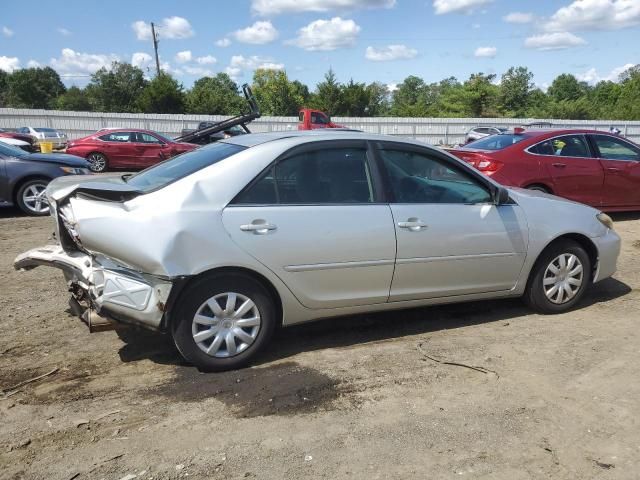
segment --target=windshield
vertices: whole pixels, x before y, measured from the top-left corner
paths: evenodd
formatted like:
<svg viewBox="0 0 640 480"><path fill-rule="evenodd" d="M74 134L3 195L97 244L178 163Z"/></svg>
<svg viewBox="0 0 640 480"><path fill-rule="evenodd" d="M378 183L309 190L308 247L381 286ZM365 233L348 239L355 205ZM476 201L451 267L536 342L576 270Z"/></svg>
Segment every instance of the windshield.
<svg viewBox="0 0 640 480"><path fill-rule="evenodd" d="M128 184L138 188L141 192L148 192L165 186L244 150L248 147L218 142L191 151L160 163L126 179Z"/></svg>
<svg viewBox="0 0 640 480"><path fill-rule="evenodd" d="M527 137L521 134L498 134L483 138L479 140L464 145L464 148L484 150L499 150L515 144L526 139Z"/></svg>
<svg viewBox="0 0 640 480"><path fill-rule="evenodd" d="M28 155L28 153L21 149L7 144L0 140L0 154L7 156L19 157L20 158L24 157Z"/></svg>

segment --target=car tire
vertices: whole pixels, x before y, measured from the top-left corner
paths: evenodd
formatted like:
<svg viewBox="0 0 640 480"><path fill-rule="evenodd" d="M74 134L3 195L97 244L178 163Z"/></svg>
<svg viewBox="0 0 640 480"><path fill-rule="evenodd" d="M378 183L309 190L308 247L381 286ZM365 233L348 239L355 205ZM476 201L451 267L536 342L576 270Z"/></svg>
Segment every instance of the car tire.
<svg viewBox="0 0 640 480"><path fill-rule="evenodd" d="M218 274L206 275L187 287L186 293L178 300L174 312L171 332L177 349L187 361L204 371L225 371L244 367L254 360L261 350L268 344L276 325L276 310L272 297L263 285L250 276L239 274Z"/></svg>
<svg viewBox="0 0 640 480"><path fill-rule="evenodd" d="M591 282L592 265L589 256L582 246L576 242L568 239L554 242L545 249L539 257L531 271L524 296L525 302L533 309L540 313L549 314L561 313L570 310L580 301Z"/></svg>
<svg viewBox="0 0 640 480"><path fill-rule="evenodd" d="M49 207L44 193L48 184L50 179L41 177L29 180L21 185L16 193L16 204L25 214L32 216L45 216L49 214Z"/></svg>
<svg viewBox="0 0 640 480"><path fill-rule="evenodd" d="M96 173L100 173L106 171L108 167L108 161L107 157L103 154L99 152L93 152L88 154L86 158L89 164L89 168L92 172Z"/></svg>
<svg viewBox="0 0 640 480"><path fill-rule="evenodd" d="M527 187L528 190L537 191L545 193L550 193L550 191L546 188L544 186L538 185L531 185Z"/></svg>

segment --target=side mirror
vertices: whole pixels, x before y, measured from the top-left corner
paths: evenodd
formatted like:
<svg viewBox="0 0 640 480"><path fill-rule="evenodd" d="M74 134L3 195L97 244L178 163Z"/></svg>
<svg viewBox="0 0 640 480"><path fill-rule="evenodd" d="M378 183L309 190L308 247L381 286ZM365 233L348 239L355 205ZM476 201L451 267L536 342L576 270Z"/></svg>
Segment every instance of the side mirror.
<svg viewBox="0 0 640 480"><path fill-rule="evenodd" d="M510 200L509 193L507 189L503 187L500 187L496 190L495 195L495 204L497 205L501 205L508 204Z"/></svg>

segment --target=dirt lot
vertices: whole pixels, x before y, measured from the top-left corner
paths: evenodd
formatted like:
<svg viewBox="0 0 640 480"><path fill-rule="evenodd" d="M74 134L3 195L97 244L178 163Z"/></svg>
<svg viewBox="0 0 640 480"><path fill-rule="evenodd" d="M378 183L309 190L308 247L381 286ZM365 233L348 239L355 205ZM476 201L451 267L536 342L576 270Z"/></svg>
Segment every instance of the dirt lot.
<svg viewBox="0 0 640 480"><path fill-rule="evenodd" d="M10 266L16 253L46 243L51 229L50 219L21 218L14 210L0 209L0 390L58 368L55 373L0 396L0 478L55 479L172 479L176 478L275 479L324 478L415 479L479 478L640 479L640 215L617 215L617 228L624 240L618 275L592 288L581 308L561 316L533 315L517 301L486 302L337 319L280 331L269 353L253 368L222 374L203 374L183 364L166 338L151 334L106 332L92 334L69 313L62 273L44 268L18 273ZM427 357L486 368L485 372L434 361Z"/></svg>

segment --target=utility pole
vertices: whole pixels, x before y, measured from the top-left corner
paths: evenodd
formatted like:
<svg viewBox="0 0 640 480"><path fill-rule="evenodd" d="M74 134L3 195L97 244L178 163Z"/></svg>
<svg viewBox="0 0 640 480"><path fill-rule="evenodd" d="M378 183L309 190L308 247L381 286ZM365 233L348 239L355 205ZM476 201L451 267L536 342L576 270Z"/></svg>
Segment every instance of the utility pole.
<svg viewBox="0 0 640 480"><path fill-rule="evenodd" d="M151 28L153 40L155 54L156 68L158 77L161 73L159 60L158 51L158 44L159 42L158 37L155 31L155 26L153 22L151 22Z"/></svg>

